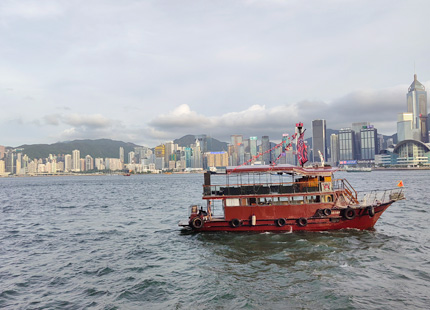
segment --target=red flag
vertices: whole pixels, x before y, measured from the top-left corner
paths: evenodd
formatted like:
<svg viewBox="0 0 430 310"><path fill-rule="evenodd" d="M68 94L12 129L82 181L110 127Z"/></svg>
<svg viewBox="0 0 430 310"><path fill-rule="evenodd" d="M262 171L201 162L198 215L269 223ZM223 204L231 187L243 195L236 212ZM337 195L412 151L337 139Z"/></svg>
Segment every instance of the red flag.
<svg viewBox="0 0 430 310"><path fill-rule="evenodd" d="M397 186L400 187L404 187L403 181L402 180L398 182Z"/></svg>
<svg viewBox="0 0 430 310"><path fill-rule="evenodd" d="M303 167L304 164L308 161L307 154L307 149L305 144L304 143L304 132L300 134L300 135L297 142L297 157L300 165Z"/></svg>

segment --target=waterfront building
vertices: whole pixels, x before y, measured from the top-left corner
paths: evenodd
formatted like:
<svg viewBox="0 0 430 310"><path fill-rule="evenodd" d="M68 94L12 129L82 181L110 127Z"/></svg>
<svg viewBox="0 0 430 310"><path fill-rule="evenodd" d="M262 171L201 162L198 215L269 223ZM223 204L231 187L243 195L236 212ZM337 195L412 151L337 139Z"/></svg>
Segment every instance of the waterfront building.
<svg viewBox="0 0 430 310"><path fill-rule="evenodd" d="M130 164L134 164L135 162L135 153L132 151L128 153L128 163Z"/></svg>
<svg viewBox="0 0 430 310"><path fill-rule="evenodd" d="M339 132L339 161L341 161L354 160L355 148L355 132L350 128L342 128Z"/></svg>
<svg viewBox="0 0 430 310"><path fill-rule="evenodd" d="M372 126L374 125L367 125L369 126L364 126L360 130L360 144L361 154L360 159L363 160L374 160L375 158L375 154L379 153L377 135L377 129Z"/></svg>
<svg viewBox="0 0 430 310"><path fill-rule="evenodd" d="M241 135L231 135L231 146L233 146L229 148L231 160L231 164L234 166L239 165L241 164L240 151L239 149L240 147L243 143L243 136Z"/></svg>
<svg viewBox="0 0 430 310"><path fill-rule="evenodd" d="M269 136L262 136L262 154L263 152L262 160L264 164L269 165L271 162L271 152L266 152L270 150L270 143Z"/></svg>
<svg viewBox="0 0 430 310"><path fill-rule="evenodd" d="M60 161L58 162L56 162L56 171L59 172L64 172L64 162Z"/></svg>
<svg viewBox="0 0 430 310"><path fill-rule="evenodd" d="M124 149L125 148L121 147L119 149L119 158L122 163L124 163Z"/></svg>
<svg viewBox="0 0 430 310"><path fill-rule="evenodd" d="M354 154L353 158L356 160L362 159L361 158L361 137L360 130L363 128L368 128L366 127L371 125L370 124L369 122L354 122L356 123L352 123L352 127L351 127L355 135L354 144L355 142L354 149Z"/></svg>
<svg viewBox="0 0 430 310"><path fill-rule="evenodd" d="M79 150L75 150L73 151L72 152L72 167L71 171L78 172L80 171L80 166L81 168L80 161L80 152Z"/></svg>
<svg viewBox="0 0 430 310"><path fill-rule="evenodd" d="M256 136L252 136L249 138L250 142L249 141L250 153L252 157L253 157L257 155L257 148L258 138Z"/></svg>
<svg viewBox="0 0 430 310"><path fill-rule="evenodd" d="M192 148L190 147L185 147L184 150L185 167L186 168L191 168L192 166L191 160L192 158Z"/></svg>
<svg viewBox="0 0 430 310"><path fill-rule="evenodd" d="M427 108L427 93L424 86L417 80L417 76L418 75L414 74L414 80L410 86L408 90L407 97L407 106L408 112L413 114L412 127L414 134L414 139L425 143L429 143L428 136L427 119L428 115Z"/></svg>
<svg viewBox="0 0 430 310"><path fill-rule="evenodd" d="M326 121L323 119L319 119L317 120L313 120L312 123L312 157L312 161L315 162L320 162L320 158L318 150L319 151L320 151L325 161L326 159L327 161L327 157L326 134Z"/></svg>
<svg viewBox="0 0 430 310"><path fill-rule="evenodd" d="M207 167L227 167L228 165L228 153L224 151L220 152L206 152L205 155L207 162Z"/></svg>
<svg viewBox="0 0 430 310"><path fill-rule="evenodd" d="M94 169L94 162L93 158L89 155L88 154L85 158L85 171L89 171ZM121 163L123 163L123 160L120 159Z"/></svg>
<svg viewBox="0 0 430 310"><path fill-rule="evenodd" d="M72 169L72 156L70 154L66 154L64 158L65 159L64 162L64 167L65 165L64 170L66 172L70 172Z"/></svg>
<svg viewBox="0 0 430 310"><path fill-rule="evenodd" d="M379 166L389 166L402 167L406 168L409 167L430 166L430 147L429 145L417 140L404 140L399 143L395 146L382 151L381 154L375 155L375 164Z"/></svg>
<svg viewBox="0 0 430 310"><path fill-rule="evenodd" d="M197 140L196 139L195 144L192 148L192 168L202 168L203 166L203 162L202 155L200 147L200 142Z"/></svg>
<svg viewBox="0 0 430 310"><path fill-rule="evenodd" d="M397 133L398 141L401 142L401 141L414 139L412 127L413 115L413 113L409 113L405 112L404 113L400 113L398 114L397 127ZM415 137L418 138L418 136Z"/></svg>
<svg viewBox="0 0 430 310"><path fill-rule="evenodd" d="M416 140L425 143L429 143L428 124L427 99L427 93L424 86L417 79L417 75L414 73L414 80L410 86L406 95L407 103L407 112L401 113L398 116L397 130L398 136L398 142L405 140Z"/></svg>
<svg viewBox="0 0 430 310"><path fill-rule="evenodd" d="M103 158L95 158L95 168L98 170L105 170L104 161L103 163Z"/></svg>
<svg viewBox="0 0 430 310"><path fill-rule="evenodd" d="M156 158L163 158L164 161L165 151L165 145L163 144L160 145L155 147L154 151L155 153Z"/></svg>
<svg viewBox="0 0 430 310"><path fill-rule="evenodd" d="M85 171L85 158L80 158L80 171Z"/></svg>
<svg viewBox="0 0 430 310"><path fill-rule="evenodd" d="M5 153L5 146L0 145L0 159L1 161L4 157Z"/></svg>
<svg viewBox="0 0 430 310"><path fill-rule="evenodd" d="M331 134L330 139L330 146L331 162L333 165L337 165L339 161L339 136L335 134Z"/></svg>
<svg viewBox="0 0 430 310"><path fill-rule="evenodd" d="M2 175L6 174L5 167L5 161L0 159L0 175Z"/></svg>
<svg viewBox="0 0 430 310"><path fill-rule="evenodd" d="M15 156L14 152L13 152L9 150L6 154L5 152L5 161L6 166L5 168L7 173L8 171L10 174L14 174L15 170Z"/></svg>
<svg viewBox="0 0 430 310"><path fill-rule="evenodd" d="M208 139L207 135L203 134L201 135L197 135L196 134L195 139L199 141L201 150L202 153L206 153L208 150Z"/></svg>

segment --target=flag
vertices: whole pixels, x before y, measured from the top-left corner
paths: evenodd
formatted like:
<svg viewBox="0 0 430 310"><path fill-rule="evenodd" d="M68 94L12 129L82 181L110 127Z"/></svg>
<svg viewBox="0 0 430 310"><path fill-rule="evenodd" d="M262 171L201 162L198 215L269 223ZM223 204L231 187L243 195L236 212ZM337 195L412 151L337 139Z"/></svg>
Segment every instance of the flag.
<svg viewBox="0 0 430 310"><path fill-rule="evenodd" d="M305 144L304 143L304 132L302 132L299 137L297 143L297 157L300 165L303 167L304 164L308 161L307 154L307 149Z"/></svg>
<svg viewBox="0 0 430 310"><path fill-rule="evenodd" d="M397 186L400 187L404 187L403 181L402 180L398 182Z"/></svg>

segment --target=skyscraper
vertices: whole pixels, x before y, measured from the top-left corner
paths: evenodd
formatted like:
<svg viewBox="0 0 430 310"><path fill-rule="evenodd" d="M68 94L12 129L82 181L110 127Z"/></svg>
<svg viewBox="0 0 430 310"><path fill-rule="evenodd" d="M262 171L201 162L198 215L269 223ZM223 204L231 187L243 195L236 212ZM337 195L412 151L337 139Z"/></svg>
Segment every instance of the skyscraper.
<svg viewBox="0 0 430 310"><path fill-rule="evenodd" d="M360 138L361 144L360 142L361 150L361 155L360 159L365 160L375 160L375 154L379 153L378 152L378 142L377 138L378 134L377 133L377 129L372 126L374 125L370 125L368 126L364 126L360 130Z"/></svg>
<svg viewBox="0 0 430 310"><path fill-rule="evenodd" d="M362 128L366 128L371 124L368 122L354 122L356 123L352 123L352 129L355 134L355 142L353 159L357 160L361 159L361 136L360 132Z"/></svg>
<svg viewBox="0 0 430 310"><path fill-rule="evenodd" d="M124 164L124 149L125 148L121 147L119 149L119 158L122 164L123 162Z"/></svg>
<svg viewBox="0 0 430 310"><path fill-rule="evenodd" d="M252 136L249 138L250 142L249 141L250 152L251 156L256 156L257 154L257 138L256 136Z"/></svg>
<svg viewBox="0 0 430 310"><path fill-rule="evenodd" d="M312 161L315 162L320 162L320 157L318 151L320 151L325 161L327 158L326 135L326 121L324 120L313 120L312 123L312 146L313 152Z"/></svg>
<svg viewBox="0 0 430 310"><path fill-rule="evenodd" d="M397 128L398 142L405 140L415 140L427 143L429 142L428 131L427 97L427 93L424 86L417 80L417 76L415 73L413 82L409 88L406 96L407 100L407 112L401 113L398 116Z"/></svg>
<svg viewBox="0 0 430 310"><path fill-rule="evenodd" d="M81 171L80 170L81 165L80 162L80 152L79 150L76 150L72 151L72 171L77 172Z"/></svg>
<svg viewBox="0 0 430 310"><path fill-rule="evenodd" d="M424 86L417 80L417 76L418 75L414 74L414 81L410 86L408 90L407 97L407 104L408 112L413 113L412 126L412 130L417 133L414 135L414 139L426 143L429 141L428 139L427 116L428 118L427 109L427 93Z"/></svg>
<svg viewBox="0 0 430 310"><path fill-rule="evenodd" d="M352 160L354 159L355 143L355 134L353 130L349 128L344 128L346 129L341 129L339 132L339 161Z"/></svg>
<svg viewBox="0 0 430 310"><path fill-rule="evenodd" d="M243 141L243 136L241 135L231 135L231 144L232 148L230 148L231 151L229 155L230 155L231 159L231 164L235 166L235 165L239 165L242 164L240 156L240 145L242 145Z"/></svg>
<svg viewBox="0 0 430 310"><path fill-rule="evenodd" d="M72 156L70 154L66 154L64 158L64 167L65 165L64 170L66 172L70 172L72 169Z"/></svg>
<svg viewBox="0 0 430 310"><path fill-rule="evenodd" d="M330 151L331 157L331 163L335 164L336 166L339 161L339 139L338 135L334 134L333 133L330 137L330 143L331 153Z"/></svg>
<svg viewBox="0 0 430 310"><path fill-rule="evenodd" d="M271 162L271 152L267 152L270 150L270 141L268 136L262 136L262 151L263 155L262 162L263 160L264 164L269 165Z"/></svg>

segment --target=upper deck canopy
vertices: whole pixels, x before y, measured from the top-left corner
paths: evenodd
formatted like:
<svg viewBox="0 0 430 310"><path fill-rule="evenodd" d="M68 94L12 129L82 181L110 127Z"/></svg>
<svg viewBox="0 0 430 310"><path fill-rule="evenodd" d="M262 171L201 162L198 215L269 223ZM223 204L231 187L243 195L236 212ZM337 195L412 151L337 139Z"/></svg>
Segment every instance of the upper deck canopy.
<svg viewBox="0 0 430 310"><path fill-rule="evenodd" d="M279 173L294 174L298 174L306 176L328 176L339 169L331 167L302 167L286 164L281 164L279 165L272 166L270 165L254 165L234 166L230 166L226 168L226 173L229 174L255 173Z"/></svg>

